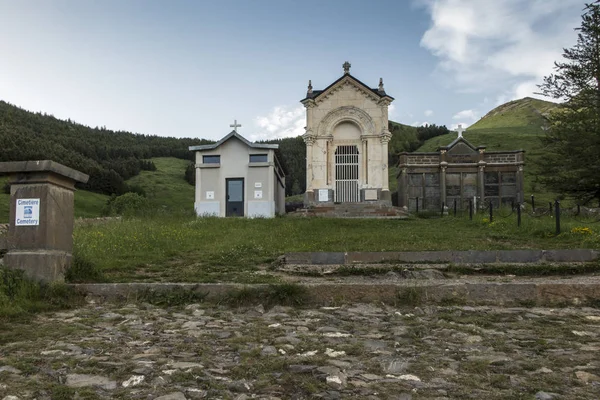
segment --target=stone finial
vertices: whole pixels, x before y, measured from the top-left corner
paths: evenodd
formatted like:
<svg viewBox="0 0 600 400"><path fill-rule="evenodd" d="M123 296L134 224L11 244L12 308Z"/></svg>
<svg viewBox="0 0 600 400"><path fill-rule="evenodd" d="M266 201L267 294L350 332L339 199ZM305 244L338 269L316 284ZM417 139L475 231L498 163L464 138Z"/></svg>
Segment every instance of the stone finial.
<svg viewBox="0 0 600 400"><path fill-rule="evenodd" d="M384 87L383 80L384 79L380 78L379 83L379 91L384 91Z"/></svg>
<svg viewBox="0 0 600 400"><path fill-rule="evenodd" d="M349 72L351 65L348 61L345 61L343 65L344 73L345 74L349 74Z"/></svg>
<svg viewBox="0 0 600 400"><path fill-rule="evenodd" d="M313 90L312 84L310 79L309 81L308 84L308 89L307 93L310 94L312 94Z"/></svg>

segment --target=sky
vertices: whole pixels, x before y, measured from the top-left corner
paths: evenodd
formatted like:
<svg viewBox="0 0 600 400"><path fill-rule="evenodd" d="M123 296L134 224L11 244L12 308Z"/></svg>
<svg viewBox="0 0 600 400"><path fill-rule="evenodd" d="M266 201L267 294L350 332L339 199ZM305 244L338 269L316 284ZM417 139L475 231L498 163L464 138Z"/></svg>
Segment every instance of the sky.
<svg viewBox="0 0 600 400"><path fill-rule="evenodd" d="M0 99L34 112L43 112L91 126L153 135L198 138L217 140L229 133L235 119L242 125L237 131L251 141L303 135L306 114L299 100L305 97L309 78L315 90L324 88L343 75L342 63L350 61L352 75L373 88L383 78L386 92L396 99L390 107L390 119L407 125L438 124L453 129L459 124L468 127L497 105L534 94L543 77L553 72L554 61L560 61L563 49L575 45L585 1L577 0L267 0L0 0Z"/></svg>

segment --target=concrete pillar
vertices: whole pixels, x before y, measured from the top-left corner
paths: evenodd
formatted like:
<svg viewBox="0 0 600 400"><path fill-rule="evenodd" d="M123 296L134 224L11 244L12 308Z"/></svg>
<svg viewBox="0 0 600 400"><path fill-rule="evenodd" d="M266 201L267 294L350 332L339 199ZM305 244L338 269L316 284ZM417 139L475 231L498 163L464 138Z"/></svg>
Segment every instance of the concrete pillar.
<svg viewBox="0 0 600 400"><path fill-rule="evenodd" d="M43 161L0 162L0 174L11 174L11 188L9 230L7 240L8 253L4 256L4 264L11 268L24 270L26 275L37 280L48 282L64 280L64 273L70 266L73 246L74 202L75 182L86 183L89 176L48 159Z"/></svg>

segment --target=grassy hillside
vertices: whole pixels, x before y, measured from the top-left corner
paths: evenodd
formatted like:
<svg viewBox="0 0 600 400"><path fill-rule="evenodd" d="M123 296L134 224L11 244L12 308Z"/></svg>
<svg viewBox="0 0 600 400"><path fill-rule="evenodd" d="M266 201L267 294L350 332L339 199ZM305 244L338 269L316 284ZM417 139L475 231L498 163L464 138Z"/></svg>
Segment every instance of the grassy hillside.
<svg viewBox="0 0 600 400"><path fill-rule="evenodd" d="M184 176L184 172L189 162L184 160L168 157L151 159L157 167L157 171L143 171L138 175L126 181L127 185L134 185L142 187L146 193L146 196L154 206L158 207L167 211L180 211L189 212L193 211L194 197L194 187L185 181Z"/></svg>
<svg viewBox="0 0 600 400"><path fill-rule="evenodd" d="M525 198L528 199L533 193L540 202L550 201L556 198L556 194L547 191L535 182L535 175L533 165L536 159L543 156L543 146L540 139L544 134L542 127L546 124L545 115L557 104L530 98L525 98L504 104L492 110L476 123L469 127L463 135L473 146L486 146L487 151L516 150L525 150ZM417 151L422 152L434 151L441 146L446 146L456 138L455 132L449 134L436 137L425 142Z"/></svg>
<svg viewBox="0 0 600 400"><path fill-rule="evenodd" d="M531 131L540 131L542 126L546 125L546 117L549 111L556 107L556 103L526 97L522 99L509 102L499 106L490 111L476 123L469 128L474 129L492 129L502 127L524 127L531 128Z"/></svg>

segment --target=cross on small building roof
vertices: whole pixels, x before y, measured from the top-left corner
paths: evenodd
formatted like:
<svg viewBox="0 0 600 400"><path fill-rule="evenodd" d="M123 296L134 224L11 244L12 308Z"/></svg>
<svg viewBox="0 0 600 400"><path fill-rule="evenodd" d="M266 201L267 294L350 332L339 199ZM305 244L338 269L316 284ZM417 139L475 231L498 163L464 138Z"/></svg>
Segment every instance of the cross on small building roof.
<svg viewBox="0 0 600 400"><path fill-rule="evenodd" d="M237 123L237 120L234 120L234 123L229 126L232 127L233 127L235 132L237 132L237 128L242 126L242 125Z"/></svg>
<svg viewBox="0 0 600 400"><path fill-rule="evenodd" d="M462 124L458 124L457 133L458 131L458 138L464 137L462 135L462 134L465 130L464 128L463 130Z"/></svg>

